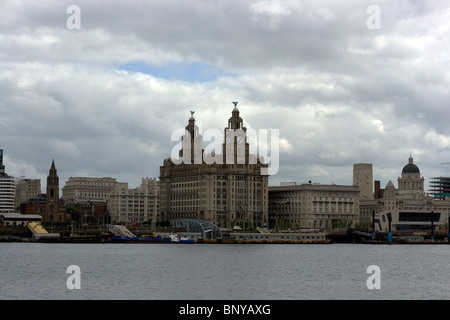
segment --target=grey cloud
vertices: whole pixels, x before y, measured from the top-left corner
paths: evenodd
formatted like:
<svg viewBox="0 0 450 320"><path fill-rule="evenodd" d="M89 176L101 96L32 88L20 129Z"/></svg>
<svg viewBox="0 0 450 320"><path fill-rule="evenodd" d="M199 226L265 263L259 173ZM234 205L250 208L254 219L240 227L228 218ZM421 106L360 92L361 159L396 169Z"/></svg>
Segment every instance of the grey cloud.
<svg viewBox="0 0 450 320"><path fill-rule="evenodd" d="M281 150L280 171L271 181L289 180L351 183L350 175L352 162L373 162L383 178L406 162L411 151L422 171L437 174L444 169L438 163L448 161L450 132L447 123L449 70L448 47L448 5L446 1L349 1L343 2L255 1L212 1L192 2L168 1L110 1L106 2L78 1L81 11L81 30L68 30L66 8L73 3L69 1L5 2L0 9L0 122L1 128L0 145L12 159L45 175L54 156L61 175L83 174L116 176L138 185L141 176L156 176L163 159L171 151L170 133L177 128L184 128L191 108L196 110L196 118L207 128L224 129L231 112L231 101L238 100L242 116L252 128L280 128L280 135L293 146L290 151ZM227 74L209 83L191 83L178 80L170 81L138 73L119 71L119 65L140 60L159 67L169 62L202 61L218 67ZM370 30L366 27L367 7L372 4L379 5L381 12L381 30Z"/></svg>

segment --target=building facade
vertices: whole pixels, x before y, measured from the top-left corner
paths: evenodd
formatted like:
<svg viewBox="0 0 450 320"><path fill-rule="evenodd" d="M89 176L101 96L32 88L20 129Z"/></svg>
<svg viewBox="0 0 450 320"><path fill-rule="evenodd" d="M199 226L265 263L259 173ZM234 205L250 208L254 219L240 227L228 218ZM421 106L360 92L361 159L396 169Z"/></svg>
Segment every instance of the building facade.
<svg viewBox="0 0 450 320"><path fill-rule="evenodd" d="M37 198L41 193L41 183L40 179L30 179L20 178L20 180L16 181L16 185L15 202L16 209L20 210L21 204L27 202L31 199Z"/></svg>
<svg viewBox="0 0 450 320"><path fill-rule="evenodd" d="M118 183L115 178L107 177L100 178L90 177L70 177L66 182L64 187L62 189L62 197L65 202L72 202L89 200L96 201L107 201L111 193L114 189Z"/></svg>
<svg viewBox="0 0 450 320"><path fill-rule="evenodd" d="M432 177L434 178L430 178L430 193L434 198L444 200L447 198L450 198L450 177Z"/></svg>
<svg viewBox="0 0 450 320"><path fill-rule="evenodd" d="M106 216L107 210L107 201L101 200L94 201L90 200L78 200L70 202L65 202L64 205L65 208L71 207L77 209L79 212L79 217L71 217L71 219L76 219L78 223L86 225L98 225L107 224L109 221Z"/></svg>
<svg viewBox="0 0 450 320"><path fill-rule="evenodd" d="M23 214L37 214L43 216L46 210L46 204L47 200L46 198L46 194L44 193L45 194L40 194L36 197L29 199L25 202L20 203L20 212Z"/></svg>
<svg viewBox="0 0 450 320"><path fill-rule="evenodd" d="M361 211L362 223L371 227L373 223L372 217L375 217L375 230L384 232L389 231L401 231L416 232L436 230L443 227L447 223L450 210L450 198L445 198L433 197L424 192L424 177L421 177L419 168L414 163L412 156L410 156L407 164L402 168L401 176L397 178L398 186L398 190L390 180L382 192L376 193L373 199L362 199L360 205Z"/></svg>
<svg viewBox="0 0 450 320"><path fill-rule="evenodd" d="M160 169L160 212L162 221L171 221L177 219L199 219L211 222L223 228L231 227L238 225L246 228L262 226L266 226L268 222L268 185L267 164L261 163L258 156L250 154L247 130L243 125L243 121L236 103L224 132L222 147L222 153L204 154L202 147L202 139L192 113L185 129L186 133L181 139L180 159L166 158Z"/></svg>
<svg viewBox="0 0 450 320"><path fill-rule="evenodd" d="M159 220L159 185L155 178L142 178L141 186L134 189L129 189L127 183L118 183L115 188L111 193L108 203L108 209L112 223L123 224L136 224L149 223L154 227Z"/></svg>
<svg viewBox="0 0 450 320"><path fill-rule="evenodd" d="M4 150L0 149L0 213L9 213L14 212L15 206L15 181L13 176L9 176L5 171L5 167L3 163L3 151Z"/></svg>
<svg viewBox="0 0 450 320"><path fill-rule="evenodd" d="M373 199L373 175L372 164L368 163L359 163L353 165L353 185L360 187L360 199Z"/></svg>
<svg viewBox="0 0 450 320"><path fill-rule="evenodd" d="M360 191L358 186L330 185L325 185L313 183L307 183L299 185L294 184L281 186L273 186L269 187L269 226L276 229L301 228L322 229L345 228L359 223L359 195Z"/></svg>

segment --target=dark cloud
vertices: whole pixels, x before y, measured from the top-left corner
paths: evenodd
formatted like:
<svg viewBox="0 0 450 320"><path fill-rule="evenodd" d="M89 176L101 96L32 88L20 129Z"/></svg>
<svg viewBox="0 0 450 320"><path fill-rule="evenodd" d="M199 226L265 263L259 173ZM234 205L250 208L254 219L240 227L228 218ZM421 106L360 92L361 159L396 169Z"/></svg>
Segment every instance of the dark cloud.
<svg viewBox="0 0 450 320"><path fill-rule="evenodd" d="M445 168L439 164L450 160L450 132L447 119L449 95L450 11L447 1L318 1L309 2L268 0L244 1L169 1L77 1L81 11L81 30L69 30L66 25L68 1L8 1L0 5L0 148L4 148L8 174L19 175L24 172L44 178L54 157L62 180L74 175L112 176L136 186L142 176L158 176L160 165L176 143L169 140L173 130L185 127L191 109L205 130L212 128L223 130L231 113L233 101L237 100L246 125L254 129L276 128L280 130L280 170L271 180L272 184L286 180L304 182L308 180L351 184L352 163L374 162L374 176L385 182L396 179L411 152L426 178L445 174ZM380 10L381 28L373 30L366 27L369 5L376 5Z"/></svg>

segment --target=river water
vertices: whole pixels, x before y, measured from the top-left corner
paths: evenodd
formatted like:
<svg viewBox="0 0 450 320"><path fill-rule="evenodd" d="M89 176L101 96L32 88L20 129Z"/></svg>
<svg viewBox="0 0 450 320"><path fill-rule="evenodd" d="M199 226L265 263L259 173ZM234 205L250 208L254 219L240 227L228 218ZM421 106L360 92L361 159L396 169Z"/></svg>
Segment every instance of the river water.
<svg viewBox="0 0 450 320"><path fill-rule="evenodd" d="M62 244L40 243L0 243L0 299L90 299L211 300L257 300L356 299L360 300L391 299L450 299L450 245L383 245L349 244L314 245L242 244ZM369 289L367 281L373 275L366 270L371 264L379 267L378 276L380 288ZM76 281L80 284L80 289L70 289L67 281L73 274L66 271L72 264L79 267Z"/></svg>

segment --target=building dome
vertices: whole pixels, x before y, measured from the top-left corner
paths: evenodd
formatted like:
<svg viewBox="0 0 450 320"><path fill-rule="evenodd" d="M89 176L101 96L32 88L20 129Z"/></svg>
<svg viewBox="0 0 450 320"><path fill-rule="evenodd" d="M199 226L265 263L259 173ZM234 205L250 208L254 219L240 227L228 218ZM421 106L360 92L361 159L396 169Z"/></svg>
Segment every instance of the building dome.
<svg viewBox="0 0 450 320"><path fill-rule="evenodd" d="M238 102L236 100L234 103L233 101L234 107L234 108L232 112L233 113L237 113L237 115L239 115L239 111L237 107Z"/></svg>
<svg viewBox="0 0 450 320"><path fill-rule="evenodd" d="M420 171L418 167L414 164L408 164L406 165L405 165L402 171L402 173L419 173L420 175Z"/></svg>
<svg viewBox="0 0 450 320"><path fill-rule="evenodd" d="M395 189L395 187L391 180L390 179L385 188L386 189Z"/></svg>
<svg viewBox="0 0 450 320"><path fill-rule="evenodd" d="M413 158L410 156L408 160L409 160L408 164L404 166L402 170L402 174L405 173L416 173L420 174L420 170L419 169L413 162Z"/></svg>

